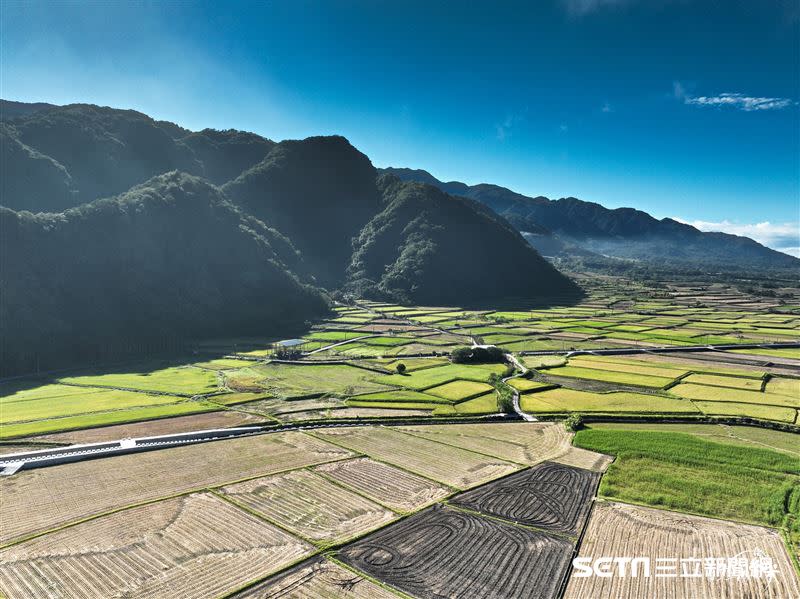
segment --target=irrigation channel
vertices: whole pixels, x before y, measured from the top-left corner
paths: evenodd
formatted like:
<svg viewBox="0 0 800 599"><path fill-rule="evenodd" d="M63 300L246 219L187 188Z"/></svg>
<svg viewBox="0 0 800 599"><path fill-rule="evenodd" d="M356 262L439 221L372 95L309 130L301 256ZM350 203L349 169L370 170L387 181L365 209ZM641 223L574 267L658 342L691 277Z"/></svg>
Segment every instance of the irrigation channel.
<svg viewBox="0 0 800 599"><path fill-rule="evenodd" d="M0 455L0 476L12 475L20 470L39 468L80 461L155 450L240 437L289 431L328 428L373 426L404 426L426 424L456 424L516 421L532 421L536 419L522 411L519 406L519 394L515 393L514 402L515 414L497 414L482 416L433 419L429 417L346 419L332 421L304 422L193 431L167 435L122 439L116 441L76 445L10 454ZM744 349L795 348L800 347L800 342L783 343L666 347L630 348L616 348L572 351L565 355L622 355L681 352L720 351L731 349ZM519 373L503 380L524 375L526 369L511 353L505 356ZM564 352L519 352L523 355L535 355L564 354Z"/></svg>

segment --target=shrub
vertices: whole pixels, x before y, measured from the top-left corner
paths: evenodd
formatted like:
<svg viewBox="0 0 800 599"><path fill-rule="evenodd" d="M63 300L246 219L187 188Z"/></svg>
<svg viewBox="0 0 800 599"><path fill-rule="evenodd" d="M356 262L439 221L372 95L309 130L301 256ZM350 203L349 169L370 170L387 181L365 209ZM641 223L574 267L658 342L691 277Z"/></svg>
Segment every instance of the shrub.
<svg viewBox="0 0 800 599"><path fill-rule="evenodd" d="M571 414L564 422L565 428L570 431L576 432L584 427L584 422L582 414Z"/></svg>
<svg viewBox="0 0 800 599"><path fill-rule="evenodd" d="M406 370L406 367L404 363L398 363L396 366L396 372L401 375L405 374Z"/></svg>

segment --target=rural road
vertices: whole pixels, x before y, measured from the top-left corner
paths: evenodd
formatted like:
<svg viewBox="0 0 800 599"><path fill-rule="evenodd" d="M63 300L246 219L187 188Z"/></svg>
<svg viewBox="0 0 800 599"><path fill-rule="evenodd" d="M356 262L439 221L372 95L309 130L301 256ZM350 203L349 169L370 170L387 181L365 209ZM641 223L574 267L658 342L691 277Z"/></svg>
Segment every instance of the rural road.
<svg viewBox="0 0 800 599"><path fill-rule="evenodd" d="M520 395L518 390L512 387L514 394L513 403L513 407L516 414L526 421L538 421L535 417L523 411L520 405ZM517 374L503 379L504 383L513 378L524 376L529 371L513 354L509 353L505 355L506 359L520 372Z"/></svg>

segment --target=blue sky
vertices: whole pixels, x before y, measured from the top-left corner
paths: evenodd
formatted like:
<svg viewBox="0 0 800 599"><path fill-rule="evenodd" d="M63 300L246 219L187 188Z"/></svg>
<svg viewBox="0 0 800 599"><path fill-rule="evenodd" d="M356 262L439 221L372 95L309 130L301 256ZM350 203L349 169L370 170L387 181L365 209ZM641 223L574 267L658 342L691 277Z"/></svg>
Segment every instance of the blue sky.
<svg viewBox="0 0 800 599"><path fill-rule="evenodd" d="M497 183L529 195L574 196L611 207L632 206L662 217L675 216L705 228L748 234L772 246L800 250L800 106L800 11L796 0L722 1L654 0L539 0L535 2L336 1L236 2L51 2L0 0L0 97L22 101L83 102L130 108L195 129L207 127L248 129L276 140L334 133L345 135L377 165L424 168L443 180Z"/></svg>

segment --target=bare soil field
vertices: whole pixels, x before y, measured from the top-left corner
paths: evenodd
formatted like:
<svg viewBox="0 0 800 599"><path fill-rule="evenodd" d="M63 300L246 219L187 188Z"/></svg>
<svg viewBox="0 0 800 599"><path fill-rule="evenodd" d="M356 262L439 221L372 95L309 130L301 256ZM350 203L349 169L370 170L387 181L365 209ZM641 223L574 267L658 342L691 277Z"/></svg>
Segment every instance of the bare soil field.
<svg viewBox="0 0 800 599"><path fill-rule="evenodd" d="M396 511L405 512L417 510L448 495L450 491L445 487L408 472L368 458L358 458L353 460L347 460L325 464L314 468L314 470Z"/></svg>
<svg viewBox="0 0 800 599"><path fill-rule="evenodd" d="M61 443L78 444L111 441L131 437L138 437L164 435L198 430L235 427L264 421L256 416L236 411L222 411L155 420L143 422L86 429L78 431L39 436L34 440Z"/></svg>
<svg viewBox="0 0 800 599"><path fill-rule="evenodd" d="M37 597L146 597L160 598L174 596L178 588L182 598L202 598L221 595L313 552L312 546L208 493L202 493L172 499L116 513L25 542L0 552L0 589L9 599Z"/></svg>
<svg viewBox="0 0 800 599"><path fill-rule="evenodd" d="M553 532L572 535L579 535L591 507L591 503L600 477L599 473L550 462L545 462L534 467L461 494L451 500L452 504L517 523Z"/></svg>
<svg viewBox="0 0 800 599"><path fill-rule="evenodd" d="M522 464L532 465L566 453L571 447L571 436L560 423L516 423L488 424L428 425L402 428L417 436Z"/></svg>
<svg viewBox="0 0 800 599"><path fill-rule="evenodd" d="M0 512L0 543L4 543L116 508L248 478L350 457L350 452L299 432L290 432L214 442L63 465L17 473L13 476L0 478L0 494L2 501Z"/></svg>
<svg viewBox="0 0 800 599"><path fill-rule="evenodd" d="M610 464L612 464L614 457L577 447L572 447L565 453L552 459L552 461L563 464L597 472L605 472Z"/></svg>
<svg viewBox="0 0 800 599"><path fill-rule="evenodd" d="M317 558L308 561L253 587L235 595L235 599L252 599L283 598L308 599L314 598L337 599L397 599L396 594L324 558Z"/></svg>
<svg viewBox="0 0 800 599"><path fill-rule="evenodd" d="M581 557L648 557L651 562L651 576L645 576L642 568L637 577L621 577L615 568L611 577L590 576L580 577L573 571L564 596L568 599L593 599L597 597L613 597L621 599L644 597L693 598L777 598L800 597L800 583L778 532L767 528L618 503L600 502L595 505L579 553ZM763 554L774 561L778 571L774 578L729 576L711 577L705 575L705 558L734 558L754 559ZM697 563L693 559L700 559L700 576L681 576L685 568L688 573L696 574ZM658 564L662 566L661 576L656 576ZM677 570L677 576L667 575Z"/></svg>
<svg viewBox="0 0 800 599"><path fill-rule="evenodd" d="M384 427L364 427L345 430L325 430L317 431L313 434L320 438L366 454L376 459L459 489L469 488L518 470L518 466L509 462L439 443Z"/></svg>
<svg viewBox="0 0 800 599"><path fill-rule="evenodd" d="M221 488L222 493L293 532L316 542L340 542L380 526L397 517L394 513L353 492L347 490L308 470L297 470L287 473L256 479Z"/></svg>
<svg viewBox="0 0 800 599"><path fill-rule="evenodd" d="M535 597L540 598L556 597L572 555L572 544L564 539L441 506L435 506L370 535L343 549L338 556L344 562L398 589L417 597L456 598L478 597L489 598Z"/></svg>

